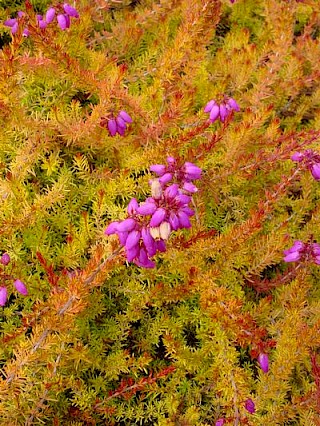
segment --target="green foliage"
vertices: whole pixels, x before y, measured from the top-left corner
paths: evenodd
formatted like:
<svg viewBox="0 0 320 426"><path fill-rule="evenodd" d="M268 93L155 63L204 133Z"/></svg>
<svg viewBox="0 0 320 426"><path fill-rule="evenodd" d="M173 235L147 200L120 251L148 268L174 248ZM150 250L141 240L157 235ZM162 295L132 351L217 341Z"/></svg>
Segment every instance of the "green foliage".
<svg viewBox="0 0 320 426"><path fill-rule="evenodd" d="M7 425L161 425L209 426L223 417L229 425L319 425L320 337L319 266L312 264L286 264L282 252L296 240L320 242L320 186L308 170L301 170L290 158L294 152L318 148L320 132L319 43L319 9L317 0L305 2L269 0L207 1L197 0L77 1L80 19L72 19L70 28L62 32L55 23L41 31L35 24L35 13L46 13L50 1L0 2L1 22L23 9L27 11L31 36L13 35L5 25L0 28L0 143L1 253L10 253L11 263L1 267L1 286L7 285L10 298L0 312L0 419ZM124 219L131 197L143 202L149 195L150 165L164 162L168 155L197 164L203 171L199 192L194 195L195 214L191 229L172 233L165 252L156 257L156 269L144 269L126 261L116 237L103 234L109 222ZM234 97L242 109L226 122L210 124L203 110L205 103L224 94ZM123 109L134 118L124 137L111 137L102 122ZM269 353L270 371L264 374L256 360L260 352ZM27 284L28 296L19 295L12 283L18 278ZM250 414L243 406L248 397L256 403L256 413Z"/></svg>

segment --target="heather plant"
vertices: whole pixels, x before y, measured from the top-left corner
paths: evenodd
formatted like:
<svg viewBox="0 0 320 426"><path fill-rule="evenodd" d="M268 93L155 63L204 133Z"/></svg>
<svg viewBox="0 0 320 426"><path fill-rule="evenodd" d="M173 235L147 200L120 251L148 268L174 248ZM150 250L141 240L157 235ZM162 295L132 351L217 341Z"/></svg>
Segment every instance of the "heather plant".
<svg viewBox="0 0 320 426"><path fill-rule="evenodd" d="M320 70L320 13L318 0L291 1L281 0L80 0L67 3L32 0L0 3L0 125L1 205L0 300L1 328L0 423L6 425L228 425L320 425L320 308L319 304L320 210Z"/></svg>

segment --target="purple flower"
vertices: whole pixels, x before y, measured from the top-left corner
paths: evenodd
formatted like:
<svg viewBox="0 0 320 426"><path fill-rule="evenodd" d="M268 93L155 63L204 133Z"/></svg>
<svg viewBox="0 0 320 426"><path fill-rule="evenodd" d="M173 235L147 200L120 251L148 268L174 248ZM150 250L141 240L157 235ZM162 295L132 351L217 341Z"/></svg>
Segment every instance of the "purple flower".
<svg viewBox="0 0 320 426"><path fill-rule="evenodd" d="M221 418L217 420L215 424L215 426L223 426L225 422L226 421L222 418Z"/></svg>
<svg viewBox="0 0 320 426"><path fill-rule="evenodd" d="M312 175L317 181L320 180L320 163L316 163L311 166L311 171Z"/></svg>
<svg viewBox="0 0 320 426"><path fill-rule="evenodd" d="M48 9L46 13L45 19L48 24L52 22L54 20L55 14L56 13L55 8L52 7Z"/></svg>
<svg viewBox="0 0 320 426"><path fill-rule="evenodd" d="M227 105L232 109L238 112L240 111L240 108L238 104L233 98L229 98L227 101Z"/></svg>
<svg viewBox="0 0 320 426"><path fill-rule="evenodd" d="M264 353L260 353L258 357L258 362L263 372L266 373L269 371L269 362L268 355Z"/></svg>
<svg viewBox="0 0 320 426"><path fill-rule="evenodd" d="M245 405L244 405L246 410L251 414L254 414L255 412L255 405L253 401L250 398L245 401Z"/></svg>
<svg viewBox="0 0 320 426"><path fill-rule="evenodd" d="M300 162L304 159L304 155L302 153L298 152L297 152L291 156L291 160L293 161Z"/></svg>
<svg viewBox="0 0 320 426"><path fill-rule="evenodd" d="M232 110L239 112L240 108L238 104L234 99L230 97L224 96L223 101L219 104L214 100L210 100L206 105L204 109L204 112L209 113L209 118L212 123L213 123L218 119L220 118L221 122L224 122L227 118Z"/></svg>
<svg viewBox="0 0 320 426"><path fill-rule="evenodd" d="M129 215L133 215L137 210L139 207L138 203L136 199L137 198L132 198L129 203L127 209L127 211Z"/></svg>
<svg viewBox="0 0 320 426"><path fill-rule="evenodd" d="M288 249L283 252L285 256L284 259L285 262L292 262L300 260L301 256L302 253L305 248L305 244L301 241L300 240L296 240L291 248Z"/></svg>
<svg viewBox="0 0 320 426"><path fill-rule="evenodd" d="M165 209L160 207L161 208L158 208L152 216L150 223L150 227L156 227L160 225L163 222L166 215L166 211Z"/></svg>
<svg viewBox="0 0 320 426"><path fill-rule="evenodd" d="M314 151L310 149L309 149L302 152L298 152L294 153L291 157L291 160L297 162L301 163L301 168L304 168L310 170L312 175L316 181L320 181L320 155Z"/></svg>
<svg viewBox="0 0 320 426"><path fill-rule="evenodd" d="M61 29L62 30L66 30L68 27L68 22L66 17L67 16L63 14L59 14L57 17L58 24Z"/></svg>
<svg viewBox="0 0 320 426"><path fill-rule="evenodd" d="M7 298L7 288L3 286L1 287L0 288L0 306L4 306L6 304Z"/></svg>
<svg viewBox="0 0 320 426"><path fill-rule="evenodd" d="M155 173L159 176L163 176L165 174L166 170L166 166L160 164L150 165L150 171L151 171Z"/></svg>
<svg viewBox="0 0 320 426"><path fill-rule="evenodd" d="M128 218L124 220L117 225L117 231L120 232L128 232L132 231L135 227L136 225L136 221L132 218Z"/></svg>
<svg viewBox="0 0 320 426"><path fill-rule="evenodd" d="M125 246L127 250L129 250L133 248L135 246L137 246L140 239L141 234L139 231L135 230L129 232L128 236L126 240Z"/></svg>
<svg viewBox="0 0 320 426"><path fill-rule="evenodd" d="M123 118L121 119L123 120L127 123L132 123L132 119L131 117L126 111L122 110L119 113L119 117Z"/></svg>
<svg viewBox="0 0 320 426"><path fill-rule="evenodd" d="M0 261L4 266L5 266L9 264L10 262L10 257L8 253L5 253L1 256Z"/></svg>
<svg viewBox="0 0 320 426"><path fill-rule="evenodd" d="M14 285L17 291L21 294L26 296L28 293L27 289L24 283L18 279L14 281Z"/></svg>
<svg viewBox="0 0 320 426"><path fill-rule="evenodd" d="M68 16L72 17L79 18L79 14L76 9L69 5L70 4L65 3L63 6L65 12Z"/></svg>
<svg viewBox="0 0 320 426"><path fill-rule="evenodd" d="M107 124L109 132L111 136L115 136L117 132L117 124L115 119L110 119Z"/></svg>

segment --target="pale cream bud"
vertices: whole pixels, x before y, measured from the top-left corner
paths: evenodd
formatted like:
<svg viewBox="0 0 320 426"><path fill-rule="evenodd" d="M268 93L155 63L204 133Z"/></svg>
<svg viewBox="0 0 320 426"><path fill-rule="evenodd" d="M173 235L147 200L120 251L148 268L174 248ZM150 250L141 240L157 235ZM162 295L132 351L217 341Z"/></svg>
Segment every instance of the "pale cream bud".
<svg viewBox="0 0 320 426"><path fill-rule="evenodd" d="M160 233L160 237L164 240L167 240L169 238L171 231L171 227L169 223L167 222L162 222L159 228Z"/></svg>

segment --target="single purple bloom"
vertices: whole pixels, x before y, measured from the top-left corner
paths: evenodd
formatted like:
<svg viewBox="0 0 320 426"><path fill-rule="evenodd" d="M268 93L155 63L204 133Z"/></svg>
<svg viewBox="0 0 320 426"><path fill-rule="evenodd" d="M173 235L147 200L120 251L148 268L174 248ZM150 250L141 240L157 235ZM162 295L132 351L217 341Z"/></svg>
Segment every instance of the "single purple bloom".
<svg viewBox="0 0 320 426"><path fill-rule="evenodd" d="M140 251L139 256L138 258L140 263L143 264L147 264L149 259L146 251L144 248L141 248Z"/></svg>
<svg viewBox="0 0 320 426"><path fill-rule="evenodd" d="M225 422L225 420L221 418L222 419L218 419L215 424L215 426L223 426Z"/></svg>
<svg viewBox="0 0 320 426"><path fill-rule="evenodd" d="M24 283L18 279L14 281L14 285L17 291L21 294L26 296L28 293L27 289Z"/></svg>
<svg viewBox="0 0 320 426"><path fill-rule="evenodd" d="M224 122L228 115L228 111L225 105L225 104L222 103L219 108L219 113L221 121Z"/></svg>
<svg viewBox="0 0 320 426"><path fill-rule="evenodd" d="M66 17L67 16L63 14L59 14L57 17L58 24L61 30L66 30L68 27L68 23Z"/></svg>
<svg viewBox="0 0 320 426"><path fill-rule="evenodd" d="M29 30L27 29L29 28L24 28L23 33L22 31L22 35L25 37L28 37L30 34Z"/></svg>
<svg viewBox="0 0 320 426"><path fill-rule="evenodd" d="M107 124L109 132L112 137L116 135L117 129L117 125L115 120L114 119L110 119Z"/></svg>
<svg viewBox="0 0 320 426"><path fill-rule="evenodd" d="M194 216L195 212L190 208L187 206L183 206L185 207L182 207L180 211L182 211L189 216L189 217Z"/></svg>
<svg viewBox="0 0 320 426"><path fill-rule="evenodd" d="M7 298L7 288L3 286L4 287L0 287L0 306L4 306L6 304Z"/></svg>
<svg viewBox="0 0 320 426"><path fill-rule="evenodd" d="M117 232L117 234L119 238L120 244L123 246L125 246L127 238L128 238L128 232Z"/></svg>
<svg viewBox="0 0 320 426"><path fill-rule="evenodd" d="M137 213L140 214L144 216L151 215L156 211L157 207L155 203L150 202L146 202L142 204L137 208Z"/></svg>
<svg viewBox="0 0 320 426"><path fill-rule="evenodd" d="M191 226L191 224L188 215L182 211L179 211L177 214L179 221L181 229L182 228L190 228Z"/></svg>
<svg viewBox="0 0 320 426"><path fill-rule="evenodd" d="M177 184L173 184L171 185L165 189L164 193L165 197L172 199L173 199L177 196L179 188L179 185Z"/></svg>
<svg viewBox="0 0 320 426"><path fill-rule="evenodd" d="M56 11L55 12L55 8L52 7L48 9L46 13L45 19L47 23L51 23L54 19Z"/></svg>
<svg viewBox="0 0 320 426"><path fill-rule="evenodd" d="M139 259L135 259L136 266L137 265L141 267L148 268L154 268L155 266L155 262L154 262L149 259L147 259L147 261L142 263Z"/></svg>
<svg viewBox="0 0 320 426"><path fill-rule="evenodd" d="M312 175L316 181L320 180L320 163L316 163L311 166L311 171Z"/></svg>
<svg viewBox="0 0 320 426"><path fill-rule="evenodd" d="M10 262L10 257L8 253L5 253L1 256L0 260L1 264L3 264L5 266L9 264Z"/></svg>
<svg viewBox="0 0 320 426"><path fill-rule="evenodd" d="M171 181L173 176L172 175L171 173L165 173L164 175L159 178L159 181L161 185L164 185Z"/></svg>
<svg viewBox="0 0 320 426"><path fill-rule="evenodd" d="M132 231L135 227L136 225L136 221L132 218L128 218L124 220L117 225L117 231L120 232L128 232Z"/></svg>
<svg viewBox="0 0 320 426"><path fill-rule="evenodd" d="M184 170L190 180L195 180L200 179L202 171L201 169L192 163L188 162L187 161L184 165Z"/></svg>
<svg viewBox="0 0 320 426"><path fill-rule="evenodd" d="M131 116L125 111L123 110L119 112L119 116L126 122L128 123L132 123L132 119Z"/></svg>
<svg viewBox="0 0 320 426"><path fill-rule="evenodd" d="M198 190L198 189L195 185L190 182L185 182L183 186L183 189L188 192L192 193L196 193Z"/></svg>
<svg viewBox="0 0 320 426"><path fill-rule="evenodd" d="M132 198L129 203L127 207L127 211L129 215L133 215L135 213L139 206L137 201L136 198Z"/></svg>
<svg viewBox="0 0 320 426"><path fill-rule="evenodd" d="M320 245L317 243L312 243L312 251L315 256L320 256Z"/></svg>
<svg viewBox="0 0 320 426"><path fill-rule="evenodd" d="M166 214L166 210L162 208L158 208L152 216L150 223L150 227L157 227L164 221Z"/></svg>
<svg viewBox="0 0 320 426"><path fill-rule="evenodd" d="M268 355L264 353L260 353L258 357L258 362L263 372L266 373L269 371L269 362Z"/></svg>
<svg viewBox="0 0 320 426"><path fill-rule="evenodd" d="M117 232L117 227L119 223L120 222L116 221L111 223L110 223L104 232L105 235L111 235Z"/></svg>
<svg viewBox="0 0 320 426"><path fill-rule="evenodd" d="M18 26L19 28L18 23L17 21L13 26L12 25L11 32L12 34L16 34L18 30Z"/></svg>
<svg viewBox="0 0 320 426"><path fill-rule="evenodd" d="M175 198L176 202L180 205L178 206L183 206L190 203L191 199L191 197L185 194L180 194Z"/></svg>
<svg viewBox="0 0 320 426"><path fill-rule="evenodd" d="M79 18L79 14L77 10L68 4L66 2L63 6L64 10L68 16L75 17L75 18Z"/></svg>
<svg viewBox="0 0 320 426"><path fill-rule="evenodd" d="M227 103L231 108L232 109L238 112L240 111L240 108L238 104L233 98L229 98L227 102Z"/></svg>
<svg viewBox="0 0 320 426"><path fill-rule="evenodd" d="M286 255L283 260L286 262L294 262L300 260L301 256L300 252L296 251L297 252L292 252Z"/></svg>
<svg viewBox="0 0 320 426"><path fill-rule="evenodd" d="M204 112L207 113L208 113L212 110L213 106L217 103L213 100L210 100L206 105L204 108Z"/></svg>
<svg viewBox="0 0 320 426"><path fill-rule="evenodd" d="M39 26L41 29L45 29L47 27L48 23L44 20L40 20L39 22Z"/></svg>
<svg viewBox="0 0 320 426"><path fill-rule="evenodd" d="M125 127L122 127L117 124L117 133L118 131L119 135L124 136L125 132Z"/></svg>
<svg viewBox="0 0 320 426"><path fill-rule="evenodd" d="M14 18L11 18L7 19L5 22L4 20L4 25L11 28L17 23L17 19Z"/></svg>
<svg viewBox="0 0 320 426"><path fill-rule="evenodd" d="M294 161L301 162L304 158L305 157L302 153L298 152L294 153L291 157L291 160Z"/></svg>
<svg viewBox="0 0 320 426"><path fill-rule="evenodd" d="M25 16L25 12L21 11L18 11L17 14L19 18L23 18L21 17Z"/></svg>
<svg viewBox="0 0 320 426"><path fill-rule="evenodd" d="M253 399L247 399L245 402L245 408L250 414L254 414L255 412L255 405L253 401L251 400Z"/></svg>
<svg viewBox="0 0 320 426"><path fill-rule="evenodd" d="M156 253L156 246L155 241L151 235L149 229L144 227L143 227L141 231L141 233L142 239L146 249L149 256L154 256Z"/></svg>
<svg viewBox="0 0 320 426"><path fill-rule="evenodd" d="M131 249L126 248L126 255L128 262L132 262L134 259L138 257L139 253L139 247L138 245L134 245L134 246L130 248Z"/></svg>
<svg viewBox="0 0 320 426"><path fill-rule="evenodd" d="M126 245L125 243L126 250L129 250L133 248L134 246L138 245L141 235L140 231L134 230L130 232L129 232L128 236L126 240Z"/></svg>
<svg viewBox="0 0 320 426"><path fill-rule="evenodd" d="M212 123L216 121L218 118L220 113L220 109L218 105L214 105L211 110L210 113L210 120Z"/></svg>
<svg viewBox="0 0 320 426"><path fill-rule="evenodd" d="M123 120L119 115L116 119L116 121L118 128L120 127L124 129L126 129L126 124L125 120Z"/></svg>
<svg viewBox="0 0 320 426"><path fill-rule="evenodd" d="M159 176L163 176L166 171L166 167L164 165L158 164L154 164L156 165L151 165L150 167L150 171L155 173Z"/></svg>
<svg viewBox="0 0 320 426"><path fill-rule="evenodd" d="M169 222L173 230L178 230L180 227L180 222L176 214L172 212L171 212L169 216Z"/></svg>

